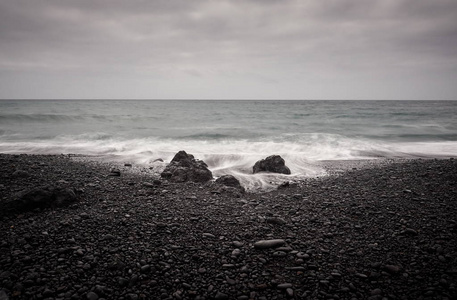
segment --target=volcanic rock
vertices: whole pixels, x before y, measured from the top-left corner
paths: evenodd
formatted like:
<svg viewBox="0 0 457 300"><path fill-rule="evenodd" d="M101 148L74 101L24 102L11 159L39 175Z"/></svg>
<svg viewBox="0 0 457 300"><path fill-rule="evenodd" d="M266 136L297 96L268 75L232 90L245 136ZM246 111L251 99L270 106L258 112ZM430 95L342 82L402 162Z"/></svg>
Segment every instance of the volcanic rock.
<svg viewBox="0 0 457 300"><path fill-rule="evenodd" d="M165 178L172 182L185 182L189 181L196 182L206 182L212 179L212 174L210 170L208 170L206 163L200 160L196 160L192 154L188 154L184 151L179 151L174 157L170 163L164 170L161 174L161 177Z"/></svg>
<svg viewBox="0 0 457 300"><path fill-rule="evenodd" d="M253 173L266 172L270 172L284 174L291 174L291 173L290 169L286 166L285 167L285 162L283 158L281 156L277 155L273 155L264 159L257 161L253 167Z"/></svg>
<svg viewBox="0 0 457 300"><path fill-rule="evenodd" d="M121 171L117 168L111 168L110 171L109 176L119 176L121 175Z"/></svg>
<svg viewBox="0 0 457 300"><path fill-rule="evenodd" d="M23 170L17 170L11 175L14 177L18 177L25 178L30 176L30 175L27 171Z"/></svg>
<svg viewBox="0 0 457 300"><path fill-rule="evenodd" d="M271 240L261 240L257 242L254 244L254 248L258 249L262 249L275 248L282 246L286 243L285 242L283 239L275 239Z"/></svg>
<svg viewBox="0 0 457 300"><path fill-rule="evenodd" d="M27 211L37 208L54 207L58 207L67 206L77 200L77 197L74 189L70 188L55 187L49 186L44 187L38 187L18 194L16 199L15 199L9 203L10 209L18 210Z"/></svg>
<svg viewBox="0 0 457 300"><path fill-rule="evenodd" d="M238 179L231 175L224 175L220 177L215 181L215 182L224 186L234 188L244 193L245 191L244 187L242 187Z"/></svg>

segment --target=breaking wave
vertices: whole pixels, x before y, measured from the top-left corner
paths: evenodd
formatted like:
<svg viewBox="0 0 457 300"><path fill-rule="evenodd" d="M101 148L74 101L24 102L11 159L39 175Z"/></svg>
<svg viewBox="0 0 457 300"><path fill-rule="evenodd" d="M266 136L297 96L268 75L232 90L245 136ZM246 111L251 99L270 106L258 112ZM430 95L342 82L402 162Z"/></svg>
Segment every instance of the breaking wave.
<svg viewBox="0 0 457 300"><path fill-rule="evenodd" d="M448 157L457 156L457 101L260 101L114 101L108 100L86 101L45 101L0 101L0 153L79 154L116 162L127 162L159 170L179 151L183 150L206 162L215 176L231 174L239 178L244 186L251 189L270 186L276 182L325 175L322 161L356 160L385 158ZM292 175L252 174L252 167L256 161L274 154L281 155L292 172ZM161 157L164 163L154 162Z"/></svg>
<svg viewBox="0 0 457 300"><path fill-rule="evenodd" d="M200 136L190 139L152 138L143 138L123 139L104 132L94 132L74 136L64 135L49 139L18 141L0 140L0 152L7 153L54 154L77 154L97 157L116 162L127 162L154 169L158 172L169 162L178 151L183 150L194 155L198 159L204 160L215 177L229 174L237 177L244 186L249 189L269 188L284 181L322 176L327 174L319 162L331 160L355 160L388 158L435 157L454 156L457 152L457 142L439 142L389 143L377 141L350 138L335 134L314 133L310 134L288 134L269 139L261 138L254 140L243 140L225 139L221 137L204 139ZM252 174L252 168L256 161L273 154L282 155L291 171L292 175L266 174ZM164 163L156 163L158 158L163 159Z"/></svg>

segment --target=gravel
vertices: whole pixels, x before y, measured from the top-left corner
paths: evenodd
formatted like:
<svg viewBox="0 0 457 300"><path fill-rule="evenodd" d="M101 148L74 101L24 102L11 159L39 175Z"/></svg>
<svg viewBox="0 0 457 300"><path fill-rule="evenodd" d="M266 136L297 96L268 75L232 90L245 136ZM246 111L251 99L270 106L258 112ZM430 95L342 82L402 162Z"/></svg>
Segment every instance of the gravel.
<svg viewBox="0 0 457 300"><path fill-rule="evenodd" d="M269 193L214 193L213 183L170 183L137 166L87 162L67 155L54 156L32 155L0 155L0 297L8 299L457 299L457 161L452 159L395 161L339 171L331 176L308 180ZM31 211L14 210L8 203L23 192L48 185L79 190L77 201L65 207L36 208ZM271 240L281 241L270 247L253 247Z"/></svg>

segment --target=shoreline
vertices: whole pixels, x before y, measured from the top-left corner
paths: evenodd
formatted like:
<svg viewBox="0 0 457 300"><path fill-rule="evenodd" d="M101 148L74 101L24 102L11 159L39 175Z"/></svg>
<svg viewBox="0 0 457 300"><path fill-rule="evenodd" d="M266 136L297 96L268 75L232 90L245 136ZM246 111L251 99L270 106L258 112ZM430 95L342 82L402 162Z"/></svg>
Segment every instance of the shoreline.
<svg viewBox="0 0 457 300"><path fill-rule="evenodd" d="M119 177L109 176L110 164L84 162L67 155L0 155L1 231L4 238L0 246L0 290L11 299L318 299L457 299L457 159L406 159L341 165L328 163L330 176L309 179L284 189L261 193L236 194L230 191L215 192L215 184L171 183L144 173L122 171ZM49 184L75 188L80 191L78 201L66 207L38 209L22 212L5 212L4 205L22 191ZM256 241L282 239L285 244L275 249L255 249Z"/></svg>

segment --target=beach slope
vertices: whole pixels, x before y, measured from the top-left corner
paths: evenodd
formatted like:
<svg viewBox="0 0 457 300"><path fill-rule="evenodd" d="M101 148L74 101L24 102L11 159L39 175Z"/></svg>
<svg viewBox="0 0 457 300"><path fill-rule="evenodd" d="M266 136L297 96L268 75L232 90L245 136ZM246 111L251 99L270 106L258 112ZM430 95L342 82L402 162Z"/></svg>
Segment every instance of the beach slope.
<svg viewBox="0 0 457 300"><path fill-rule="evenodd" d="M242 193L221 189L214 183L170 183L144 172L131 172L128 165L113 172L107 164L82 162L69 156L0 155L0 231L0 299L295 299L457 299L457 161L450 159L401 161L346 171L340 175L308 180L279 190L266 193ZM16 201L28 191L43 188L70 191L72 201L33 207L18 206Z"/></svg>

